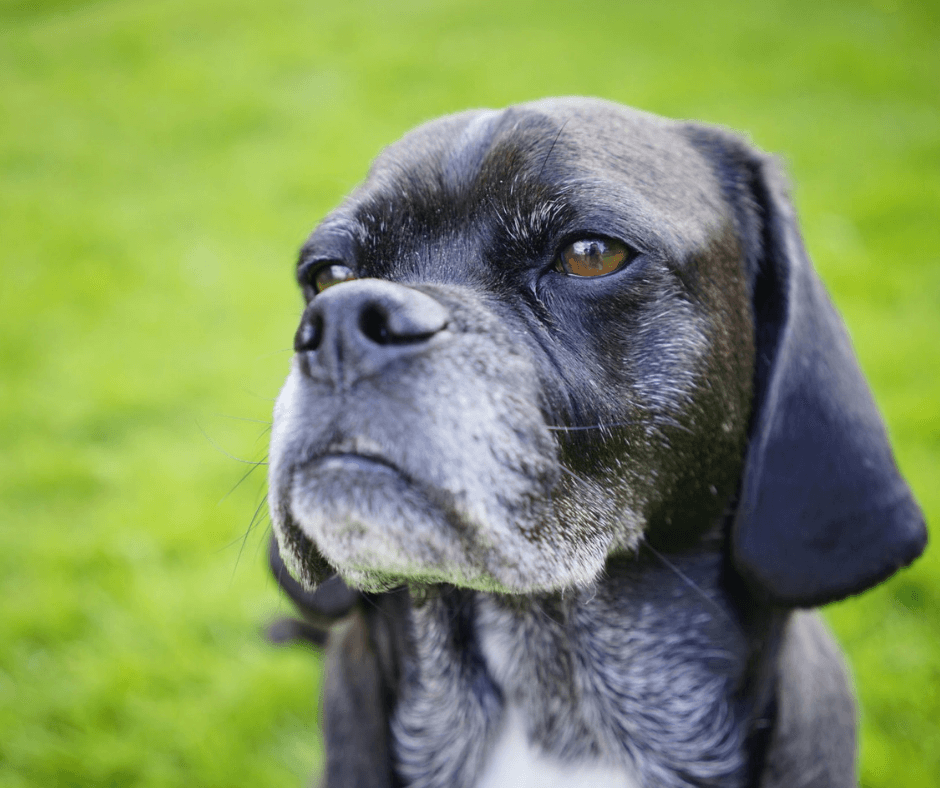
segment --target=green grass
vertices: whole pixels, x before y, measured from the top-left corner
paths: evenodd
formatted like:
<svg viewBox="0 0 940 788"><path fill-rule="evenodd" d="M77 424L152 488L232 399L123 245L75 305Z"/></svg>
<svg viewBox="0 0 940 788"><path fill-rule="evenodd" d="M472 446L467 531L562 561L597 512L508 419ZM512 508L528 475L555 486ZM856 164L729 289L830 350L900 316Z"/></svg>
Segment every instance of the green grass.
<svg viewBox="0 0 940 788"><path fill-rule="evenodd" d="M262 470L229 492L265 448L265 423L286 365L300 303L290 281L295 250L315 221L363 176L371 156L414 124L444 112L562 93L596 94L668 115L704 119L741 129L788 162L809 248L843 311L892 433L901 465L933 523L940 514L940 102L940 8L933 2L652 3L534 0L515 2L159 0L116 2L0 0L0 737L0 786L299 786L322 756L315 732L319 663L301 649L276 650L261 641L260 627L284 609L263 568L263 524L244 537L264 490ZM827 613L854 665L862 706L862 777L869 788L930 787L940 784L940 561L930 550L913 568L870 594L831 607Z"/></svg>

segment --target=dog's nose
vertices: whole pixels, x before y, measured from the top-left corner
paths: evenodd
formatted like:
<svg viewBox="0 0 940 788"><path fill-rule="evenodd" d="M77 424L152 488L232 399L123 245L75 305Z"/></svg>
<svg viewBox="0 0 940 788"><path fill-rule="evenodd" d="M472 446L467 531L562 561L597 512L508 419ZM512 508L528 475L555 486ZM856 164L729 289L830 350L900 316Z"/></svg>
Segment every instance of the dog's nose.
<svg viewBox="0 0 940 788"><path fill-rule="evenodd" d="M447 309L433 297L409 287L375 279L362 279L335 285L315 297L307 307L295 337L294 347L303 371L311 377L328 379L335 384L347 386L366 376L377 373L392 361L422 351L430 340L447 327L449 316Z"/></svg>

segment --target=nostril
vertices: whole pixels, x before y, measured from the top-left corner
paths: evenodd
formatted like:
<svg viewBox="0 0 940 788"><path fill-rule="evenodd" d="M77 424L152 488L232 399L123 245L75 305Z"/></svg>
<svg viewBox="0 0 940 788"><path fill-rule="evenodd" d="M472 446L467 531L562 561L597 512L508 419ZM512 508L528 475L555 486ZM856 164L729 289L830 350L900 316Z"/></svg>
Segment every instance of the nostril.
<svg viewBox="0 0 940 788"><path fill-rule="evenodd" d="M322 341L323 333L323 319L321 314L314 314L311 318L302 322L295 336L294 347L295 352L314 351L318 349Z"/></svg>
<svg viewBox="0 0 940 788"><path fill-rule="evenodd" d="M363 310L360 316L359 327L362 334L375 343L381 345L388 344L391 340L387 317L385 313L374 305L370 305Z"/></svg>

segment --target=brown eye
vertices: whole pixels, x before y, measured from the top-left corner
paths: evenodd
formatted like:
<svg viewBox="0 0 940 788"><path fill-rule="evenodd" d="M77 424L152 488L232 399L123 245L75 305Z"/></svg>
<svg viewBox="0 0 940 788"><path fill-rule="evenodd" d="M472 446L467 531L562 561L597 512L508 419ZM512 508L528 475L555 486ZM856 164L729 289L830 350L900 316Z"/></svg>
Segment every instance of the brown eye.
<svg viewBox="0 0 940 788"><path fill-rule="evenodd" d="M612 273L630 262L632 252L624 243L613 239L600 237L590 237L577 240L563 248L556 259L554 267L557 272L580 277L593 277Z"/></svg>
<svg viewBox="0 0 940 788"><path fill-rule="evenodd" d="M329 263L317 266L310 276L309 280L316 293L320 293L332 286L355 278L353 271L347 266L341 263Z"/></svg>

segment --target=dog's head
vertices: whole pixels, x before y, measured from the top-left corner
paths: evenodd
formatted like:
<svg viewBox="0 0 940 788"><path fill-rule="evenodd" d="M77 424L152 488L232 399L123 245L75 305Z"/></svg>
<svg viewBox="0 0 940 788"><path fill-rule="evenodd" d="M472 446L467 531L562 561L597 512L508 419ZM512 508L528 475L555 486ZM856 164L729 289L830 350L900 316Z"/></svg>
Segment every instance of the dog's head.
<svg viewBox="0 0 940 788"><path fill-rule="evenodd" d="M548 100L501 111L468 112L425 124L380 154L364 184L318 226L302 249L297 275L307 302L295 340L294 364L275 407L270 462L270 503L275 532L287 565L309 586L337 570L353 586L376 591L406 582L445 582L484 590L519 593L587 585L600 576L611 553L635 550L643 537L676 549L729 531L731 563L753 586L777 601L808 605L853 593L879 581L920 553L925 539L922 518L893 462L881 423L841 325L805 255L787 198L772 162L722 130L667 121L598 100Z"/></svg>

